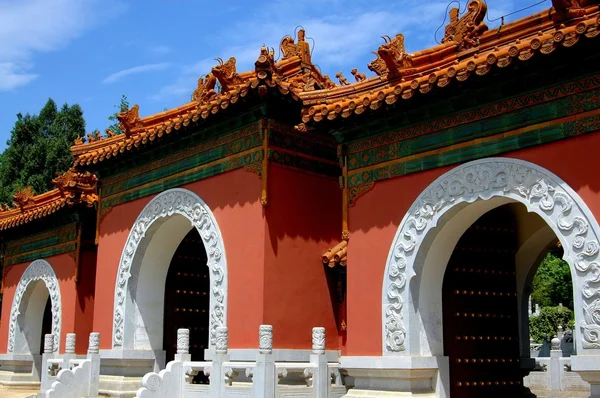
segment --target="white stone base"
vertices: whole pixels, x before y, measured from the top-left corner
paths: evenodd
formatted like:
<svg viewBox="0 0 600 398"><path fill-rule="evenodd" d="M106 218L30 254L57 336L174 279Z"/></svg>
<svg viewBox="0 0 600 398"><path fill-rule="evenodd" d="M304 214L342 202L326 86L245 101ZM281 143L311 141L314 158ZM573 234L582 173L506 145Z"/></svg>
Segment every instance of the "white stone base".
<svg viewBox="0 0 600 398"><path fill-rule="evenodd" d="M0 357L0 384L11 386L20 386L28 388L38 386L39 388L40 381L41 355L36 355L2 354Z"/></svg>
<svg viewBox="0 0 600 398"><path fill-rule="evenodd" d="M142 377L135 377L113 376L101 375L99 379L99 394L102 396L122 398L130 398L135 397L136 392L142 385Z"/></svg>
<svg viewBox="0 0 600 398"><path fill-rule="evenodd" d="M399 357L341 357L341 367L349 375L346 379L349 389L345 397L417 397L422 398L447 397L446 390L443 380L447 380L448 368L448 357Z"/></svg>

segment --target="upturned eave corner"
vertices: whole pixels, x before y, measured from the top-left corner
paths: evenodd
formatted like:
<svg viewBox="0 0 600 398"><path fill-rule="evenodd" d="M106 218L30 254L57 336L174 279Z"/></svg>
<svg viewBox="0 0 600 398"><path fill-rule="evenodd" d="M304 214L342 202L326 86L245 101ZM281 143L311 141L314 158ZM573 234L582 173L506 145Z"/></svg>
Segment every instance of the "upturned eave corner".
<svg viewBox="0 0 600 398"><path fill-rule="evenodd" d="M37 196L29 186L13 195L13 206L3 204L0 213L0 230L10 229L50 215L65 207L70 207L76 205L81 205L92 208L98 204L97 183L97 177L89 172L81 172L72 167L67 172L60 174L52 181L55 188Z"/></svg>

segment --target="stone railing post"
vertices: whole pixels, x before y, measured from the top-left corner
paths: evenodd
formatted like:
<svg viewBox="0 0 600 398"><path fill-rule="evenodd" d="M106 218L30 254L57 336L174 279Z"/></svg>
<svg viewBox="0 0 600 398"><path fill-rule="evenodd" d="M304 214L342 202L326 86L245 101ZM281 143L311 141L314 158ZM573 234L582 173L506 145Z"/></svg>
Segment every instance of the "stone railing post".
<svg viewBox="0 0 600 398"><path fill-rule="evenodd" d="M189 350L190 342L189 344L190 333L189 329L177 329L177 349L174 360L179 361L191 361L191 355L189 354Z"/></svg>
<svg viewBox="0 0 600 398"><path fill-rule="evenodd" d="M273 348L273 327L270 325L260 325L259 332L259 350L257 357L256 364L253 373L253 398L274 398L277 381L277 374L275 366L274 357L272 352Z"/></svg>
<svg viewBox="0 0 600 398"><path fill-rule="evenodd" d="M76 345L76 333L67 333L66 338L65 348L65 352L63 356L63 362L62 369L69 369L71 368L70 364L71 360L76 359L76 351L75 353Z"/></svg>
<svg viewBox="0 0 600 398"><path fill-rule="evenodd" d="M209 391L209 397L217 397L224 396L225 382L225 377L223 365L224 363L229 361L228 348L228 327L217 327L216 333L215 350L215 354L210 369L204 371L209 375L210 380Z"/></svg>
<svg viewBox="0 0 600 398"><path fill-rule="evenodd" d="M49 367L48 360L55 358L54 349L54 334L46 334L44 338L44 349L42 357L41 378L41 393L45 393L51 386L48 380L50 370Z"/></svg>
<svg viewBox="0 0 600 398"><path fill-rule="evenodd" d="M312 329L312 353L310 356L310 361L315 367L313 370L313 397L318 398L326 398L328 395L331 383L327 360L325 353L325 328L321 327L316 327Z"/></svg>
<svg viewBox="0 0 600 398"><path fill-rule="evenodd" d="M562 351L560 347L561 342L558 337L554 337L551 341L551 345L550 360L548 367L548 376L549 378L548 383L551 391L562 391L562 368L560 363L560 359L562 355Z"/></svg>
<svg viewBox="0 0 600 398"><path fill-rule="evenodd" d="M90 370L89 385L87 389L89 397L98 397L99 391L100 360L99 349L100 338L100 334L96 332L91 332L89 338L89 343L88 347L87 358L90 362Z"/></svg>

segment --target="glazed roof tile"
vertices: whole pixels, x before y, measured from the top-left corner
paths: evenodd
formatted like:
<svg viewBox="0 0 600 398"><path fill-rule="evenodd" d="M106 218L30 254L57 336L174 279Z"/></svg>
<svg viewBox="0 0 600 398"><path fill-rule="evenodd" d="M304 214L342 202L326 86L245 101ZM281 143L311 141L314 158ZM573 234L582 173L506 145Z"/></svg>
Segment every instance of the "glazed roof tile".
<svg viewBox="0 0 600 398"><path fill-rule="evenodd" d="M192 101L183 106L139 119L137 105L119 117L126 134L86 143L80 140L72 148L76 166L94 164L144 145L200 119L206 119L235 103L251 91L275 88L285 95L289 95L302 104L301 123L295 127L302 131L307 128L306 124L361 114L368 109L374 110L394 103L401 99L408 100L418 93L425 94L449 84L453 80L462 81L489 73L495 67L504 68L514 62L527 61L536 54L550 54L559 46L572 47L583 37L594 38L600 33L597 0L580 0L582 8L565 8L559 0L552 1L559 10L544 11L489 31L483 22L486 9L484 0L471 0L467 12L459 18L458 11L451 18L442 44L413 54L404 51L404 35L398 34L394 39L384 35L385 44L375 53L377 57L368 67L379 75L367 78L353 69L357 81L351 84L339 73L340 85L335 84L326 76L322 76L312 64L302 36L297 43L290 36L283 39L280 47L284 54L282 61L274 62L274 52L263 47L252 71L236 73L235 58L219 63L205 78L200 79ZM218 79L223 89L218 93L214 92L214 84Z"/></svg>
<svg viewBox="0 0 600 398"><path fill-rule="evenodd" d="M413 66L397 76L376 76L354 84L331 89L299 94L304 106L302 113L302 122L307 123L348 117L354 114L360 114L368 109L375 110L386 104L390 105L401 99L408 100L417 93L426 94L437 88L446 86L453 80L464 81L474 76L481 76L490 72L493 67L504 68L514 62L527 61L536 54L550 54L559 46L570 47L575 46L582 37L591 38L598 36L600 20L597 4L586 8L584 17L556 23L549 12L545 11L504 26L499 30L489 30L482 34L477 48L460 52L456 51L456 43L447 42L425 51L412 54Z"/></svg>
<svg viewBox="0 0 600 398"><path fill-rule="evenodd" d="M52 214L66 206L72 206L76 204L83 204L90 207L95 205L98 201L98 197L96 193L97 179L94 174L87 172L81 172L72 168L66 172L56 177L53 182L56 188L36 196L29 187L22 190L13 196L14 202L12 208L5 204L0 212L0 231L18 226Z"/></svg>
<svg viewBox="0 0 600 398"><path fill-rule="evenodd" d="M489 31L483 22L486 9L484 0L470 0L467 13L459 17L457 9L450 10L450 20L442 44L413 54L407 53L404 48L404 36L399 34L392 38L384 35L385 42L375 53L377 58L367 66L378 75L369 78L356 70L351 70L357 82L349 83L340 72L337 76L341 84L335 84L312 64L309 46L304 40L304 30L299 31L297 40L286 35L279 47L284 57L275 63L273 50L262 48L252 71L237 73L234 57L225 62L221 58L211 72L199 80L190 102L174 109L140 118L138 105L118 115L124 134L118 135L108 132L108 138L95 139L88 134L88 143L79 138L71 149L75 169L70 170L55 181L57 188L37 196L26 190L14 196L16 201L25 200L0 212L0 230L14 227L51 214L65 206L82 203L90 206L97 202L96 181L88 175L77 171L77 167L98 163L137 148L201 119L208 119L253 92L263 95L269 90L277 90L302 104L301 121L296 127L300 131L308 129L307 124L359 115L368 109L375 110L402 99L408 100L418 93L425 94L449 84L453 80L462 81L489 73L492 68L504 68L512 63L526 61L538 54L550 54L559 46L572 47L582 40L594 38L600 34L599 0L579 0L581 7L572 7L563 0L553 0L554 9L544 11ZM326 254L327 264L345 264L345 240ZM214 88L218 80L222 88L218 94Z"/></svg>
<svg viewBox="0 0 600 398"><path fill-rule="evenodd" d="M322 262L332 268L336 265L347 266L347 247L348 243L346 240L342 240L342 241L332 248L328 249L328 251L322 255Z"/></svg>

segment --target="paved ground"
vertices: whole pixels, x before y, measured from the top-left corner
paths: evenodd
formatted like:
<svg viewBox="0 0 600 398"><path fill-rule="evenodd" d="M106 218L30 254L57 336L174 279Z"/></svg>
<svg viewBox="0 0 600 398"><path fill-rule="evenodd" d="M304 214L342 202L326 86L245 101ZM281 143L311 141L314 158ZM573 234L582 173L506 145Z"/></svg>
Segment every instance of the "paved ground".
<svg viewBox="0 0 600 398"><path fill-rule="evenodd" d="M34 390L30 389L1 386L0 387L0 397L5 398L28 398L38 393L39 389Z"/></svg>

